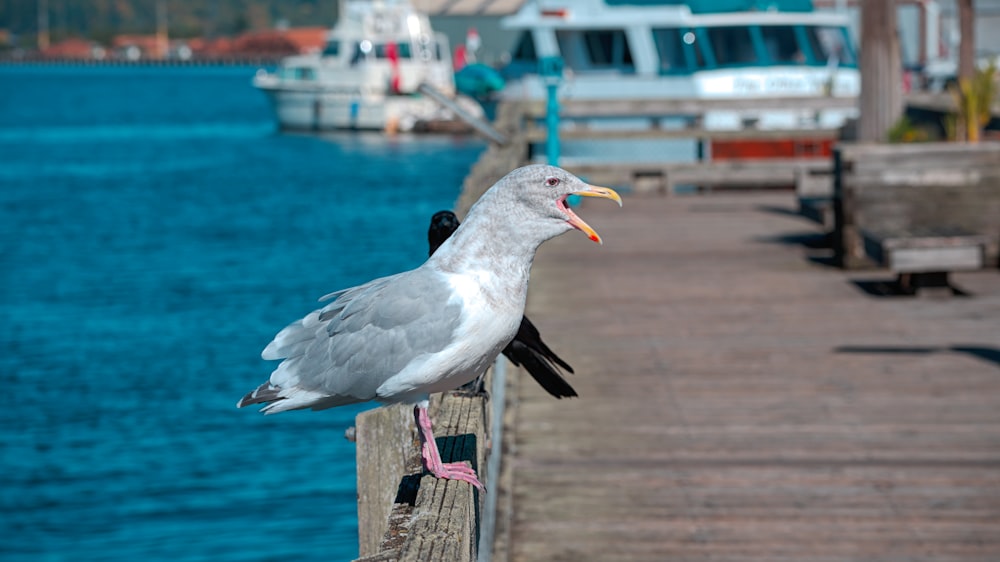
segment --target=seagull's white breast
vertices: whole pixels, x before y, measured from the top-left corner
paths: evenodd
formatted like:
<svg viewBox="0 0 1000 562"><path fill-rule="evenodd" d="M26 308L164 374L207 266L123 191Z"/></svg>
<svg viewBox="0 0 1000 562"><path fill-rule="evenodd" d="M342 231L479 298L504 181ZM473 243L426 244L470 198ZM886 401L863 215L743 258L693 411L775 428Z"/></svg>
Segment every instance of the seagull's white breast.
<svg viewBox="0 0 1000 562"><path fill-rule="evenodd" d="M426 356L410 364L400 373L386 381L377 391L378 396L398 396L439 392L451 390L474 379L488 368L506 345L513 339L523 315L524 302L502 302L487 289L492 286L489 271L471 270L460 273L442 273L452 290L449 304L459 304L462 310L459 323L452 335L452 344L432 356Z"/></svg>
<svg viewBox="0 0 1000 562"><path fill-rule="evenodd" d="M489 342L502 342L501 349L513 338L523 312L524 302L504 302L490 291L493 277L491 272L480 270L474 270L458 274L452 273L445 275L454 293L452 299L459 299L462 309L462 320L456 334L459 340Z"/></svg>

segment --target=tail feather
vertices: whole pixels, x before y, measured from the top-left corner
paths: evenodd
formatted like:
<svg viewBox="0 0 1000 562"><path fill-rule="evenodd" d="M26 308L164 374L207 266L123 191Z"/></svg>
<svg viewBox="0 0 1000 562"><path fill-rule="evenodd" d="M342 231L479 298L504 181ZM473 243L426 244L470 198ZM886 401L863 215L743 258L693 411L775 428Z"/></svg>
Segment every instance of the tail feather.
<svg viewBox="0 0 1000 562"><path fill-rule="evenodd" d="M540 338L537 342L538 348L537 352L546 359L552 361L570 373L576 374L572 367L547 346Z"/></svg>
<svg viewBox="0 0 1000 562"><path fill-rule="evenodd" d="M564 379L553 364L544 356L533 349L514 339L508 347L503 350L503 354L516 366L522 366L543 389L556 398L573 397L579 396L571 385Z"/></svg>
<svg viewBox="0 0 1000 562"><path fill-rule="evenodd" d="M268 382L262 384L254 390L248 393L237 403L237 407L240 408L251 405L256 404L272 402L286 398L280 395L282 389Z"/></svg>
<svg viewBox="0 0 1000 562"><path fill-rule="evenodd" d="M539 331L535 325L524 315L514 341L519 341L520 343L546 359L555 363L570 373L574 373L572 367L561 358L542 341Z"/></svg>
<svg viewBox="0 0 1000 562"><path fill-rule="evenodd" d="M266 382L244 396L237 404L238 408L256 404L266 404L260 411L268 415L285 411L303 409L321 410L338 406L367 401L352 396L330 395L315 391L310 391L295 387L284 388L270 382Z"/></svg>

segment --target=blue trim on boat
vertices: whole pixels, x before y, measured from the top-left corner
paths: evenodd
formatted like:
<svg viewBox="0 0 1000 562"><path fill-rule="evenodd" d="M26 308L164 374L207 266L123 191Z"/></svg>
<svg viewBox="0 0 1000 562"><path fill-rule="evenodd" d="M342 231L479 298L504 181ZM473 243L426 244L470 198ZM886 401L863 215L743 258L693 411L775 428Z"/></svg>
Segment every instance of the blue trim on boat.
<svg viewBox="0 0 1000 562"><path fill-rule="evenodd" d="M692 13L698 14L755 11L812 12L814 8L811 0L663 0L604 0L608 6L640 6L644 7L667 6L688 6Z"/></svg>

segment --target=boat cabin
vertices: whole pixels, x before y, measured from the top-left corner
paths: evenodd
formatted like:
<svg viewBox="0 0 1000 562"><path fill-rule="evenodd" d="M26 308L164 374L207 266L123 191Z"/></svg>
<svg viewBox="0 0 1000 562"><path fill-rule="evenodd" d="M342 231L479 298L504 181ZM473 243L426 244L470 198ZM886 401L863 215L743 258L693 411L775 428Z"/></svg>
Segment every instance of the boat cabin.
<svg viewBox="0 0 1000 562"><path fill-rule="evenodd" d="M442 54L442 45L433 37L424 35L416 38L396 39L378 39L374 40L367 38L347 40L348 45L342 50L343 41L339 38L329 38L321 56L337 59L341 58L341 52L350 53L349 64L354 65L364 61L375 61L380 60L389 61L394 57L402 61L416 58L423 61L441 61L446 59Z"/></svg>
<svg viewBox="0 0 1000 562"><path fill-rule="evenodd" d="M366 74L378 77L389 72L399 76L399 87L408 92L414 92L423 79L448 89L448 83L438 75L450 73L451 65L447 39L441 34L434 32L426 15L416 12L407 1L391 0L386 2L350 1L342 4L342 17L328 35L326 44L318 55L295 56L284 59L276 74L283 80L310 82L342 81L356 84L361 78L347 78L343 72L351 73L364 70Z"/></svg>
<svg viewBox="0 0 1000 562"><path fill-rule="evenodd" d="M507 85L500 95L505 100L546 99L552 83L540 74L540 63L550 70L549 57L560 57L564 63L557 95L562 99L595 100L660 99L730 99L818 97L855 97L860 92L860 77L845 12L813 10L812 0L528 0L517 13L502 20L503 27L521 32L504 73ZM653 117L655 127L663 129L698 127L708 130L829 130L839 128L857 113L856 108L832 104L828 109L755 108L751 104L711 110L698 114L606 119L598 115L586 122L588 127L647 127ZM691 139L667 139L645 153L685 160L752 156L789 157L805 154L821 156L829 152L830 136L779 138L751 144L741 141L713 141L708 148ZM610 155L615 145L609 140L597 148L563 145L564 154ZM622 142L620 157L634 158L636 143Z"/></svg>
<svg viewBox="0 0 1000 562"><path fill-rule="evenodd" d="M517 14L503 21L507 28L522 30L504 74L510 79L537 72L539 57L561 55L566 69L574 74L673 75L680 76L721 69L784 67L856 68L856 59L844 19L840 14L813 11L809 0L761 1L748 0L696 1L609 0L565 1L541 0L529 3Z"/></svg>

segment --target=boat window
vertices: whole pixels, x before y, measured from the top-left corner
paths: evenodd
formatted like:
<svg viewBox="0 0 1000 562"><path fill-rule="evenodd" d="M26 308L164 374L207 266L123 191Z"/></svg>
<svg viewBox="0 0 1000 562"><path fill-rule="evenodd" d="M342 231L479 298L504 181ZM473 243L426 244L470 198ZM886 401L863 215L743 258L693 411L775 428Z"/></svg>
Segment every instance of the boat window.
<svg viewBox="0 0 1000 562"><path fill-rule="evenodd" d="M678 28L654 28L652 32L659 59L659 73L671 73L684 72L689 71L685 56L684 41L685 32ZM693 33L690 39L693 43Z"/></svg>
<svg viewBox="0 0 1000 562"><path fill-rule="evenodd" d="M330 40L326 45L324 49L322 54L325 56L337 57L339 55L340 47L340 42L335 40Z"/></svg>
<svg viewBox="0 0 1000 562"><path fill-rule="evenodd" d="M625 34L624 30L557 30L557 41L567 67L580 71L613 69L626 72L634 72L634 65Z"/></svg>
<svg viewBox="0 0 1000 562"><path fill-rule="evenodd" d="M288 80L293 80L312 81L316 79L315 69L310 67L283 67L280 72L281 78Z"/></svg>
<svg viewBox="0 0 1000 562"><path fill-rule="evenodd" d="M397 54L400 59L408 59L412 58L412 51L410 43L397 43L396 46L397 50ZM388 44L376 44L374 48L376 58L380 58L383 59L388 58Z"/></svg>
<svg viewBox="0 0 1000 562"><path fill-rule="evenodd" d="M619 29L610 31L586 31L584 35L591 61L596 66L610 66L634 68L633 62L624 31Z"/></svg>
<svg viewBox="0 0 1000 562"><path fill-rule="evenodd" d="M807 26L805 30L816 63L825 64L833 63L842 66L854 66L856 62L853 52L848 42L846 28Z"/></svg>
<svg viewBox="0 0 1000 562"><path fill-rule="evenodd" d="M524 31L521 35L512 54L512 60L522 62L535 62L537 58L535 47L532 35L530 31Z"/></svg>
<svg viewBox="0 0 1000 562"><path fill-rule="evenodd" d="M354 44L354 51L350 63L353 66L363 61L371 52L373 47L370 41L366 39Z"/></svg>
<svg viewBox="0 0 1000 562"><path fill-rule="evenodd" d="M682 40L694 54L696 68L702 68L706 67L706 58L702 48L707 48L707 44L703 41L699 42L698 40L699 34L694 31L689 29L682 36Z"/></svg>
<svg viewBox="0 0 1000 562"><path fill-rule="evenodd" d="M538 63L534 40L530 30L521 33L518 38L513 48L510 52L510 59L509 63L503 66L501 72L505 80L513 80L538 71Z"/></svg>
<svg viewBox="0 0 1000 562"><path fill-rule="evenodd" d="M753 64L758 62L755 52L749 27L740 26L729 26L723 27L707 28L707 32L716 64L720 66Z"/></svg>
<svg viewBox="0 0 1000 562"><path fill-rule="evenodd" d="M761 31L766 52L770 62L774 64L805 64L805 56L798 43L794 26L762 26Z"/></svg>

